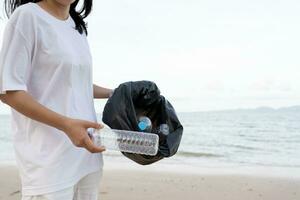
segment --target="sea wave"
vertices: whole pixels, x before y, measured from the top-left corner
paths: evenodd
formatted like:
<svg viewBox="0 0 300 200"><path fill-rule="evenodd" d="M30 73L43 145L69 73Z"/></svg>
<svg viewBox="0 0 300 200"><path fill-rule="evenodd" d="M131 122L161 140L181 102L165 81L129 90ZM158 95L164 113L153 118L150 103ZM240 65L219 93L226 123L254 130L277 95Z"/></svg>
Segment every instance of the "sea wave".
<svg viewBox="0 0 300 200"><path fill-rule="evenodd" d="M214 157L223 157L223 155L209 153L201 152L192 152L184 151L180 151L176 154L179 156L188 157L207 157L205 158Z"/></svg>
<svg viewBox="0 0 300 200"><path fill-rule="evenodd" d="M213 154L212 153L198 152L181 151L178 151L176 155L178 156L185 157L204 157L208 158L213 157L219 158L217 157L223 157L223 155ZM109 150L104 153L104 156L111 157L118 157L123 156L121 152L115 151L111 151Z"/></svg>

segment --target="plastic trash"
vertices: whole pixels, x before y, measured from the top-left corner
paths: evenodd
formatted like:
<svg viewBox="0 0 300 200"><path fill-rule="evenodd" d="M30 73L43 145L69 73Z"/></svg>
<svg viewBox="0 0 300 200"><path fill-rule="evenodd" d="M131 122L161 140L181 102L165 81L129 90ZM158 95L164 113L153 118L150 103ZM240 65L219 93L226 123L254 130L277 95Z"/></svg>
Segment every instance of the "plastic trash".
<svg viewBox="0 0 300 200"><path fill-rule="evenodd" d="M104 128L99 130L88 130L90 136L93 142L98 146L105 146L109 150L115 150L124 152L141 154L146 155L156 155L158 150L159 136L151 133L131 131L111 129L105 125Z"/></svg>
<svg viewBox="0 0 300 200"><path fill-rule="evenodd" d="M138 121L138 125L139 131L146 132L151 132L152 128L152 124L151 120L147 117L146 116L143 116L139 117Z"/></svg>
<svg viewBox="0 0 300 200"><path fill-rule="evenodd" d="M163 124L159 125L159 126L154 132L161 136L161 137L165 137L169 135L170 132L168 124Z"/></svg>
<svg viewBox="0 0 300 200"><path fill-rule="evenodd" d="M170 157L176 154L180 144L183 132L183 128L171 103L167 101L165 97L160 94L160 91L155 83L150 81L140 81L132 82L133 81L120 84L114 91L111 97L110 97L105 105L102 116L102 121L111 128L119 130L139 131L139 116L146 116L151 120L152 124L151 133L159 136L158 154L152 156L135 153L130 153L121 151L124 155L135 162L144 165L150 164L158 161L164 158Z"/></svg>

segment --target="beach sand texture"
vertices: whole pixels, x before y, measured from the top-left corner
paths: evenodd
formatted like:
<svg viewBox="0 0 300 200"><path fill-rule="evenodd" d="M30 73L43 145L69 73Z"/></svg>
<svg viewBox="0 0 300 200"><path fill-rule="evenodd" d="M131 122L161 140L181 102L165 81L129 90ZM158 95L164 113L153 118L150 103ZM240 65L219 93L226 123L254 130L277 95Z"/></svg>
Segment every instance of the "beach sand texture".
<svg viewBox="0 0 300 200"><path fill-rule="evenodd" d="M251 200L300 200L300 178L253 175L246 174L244 175L240 173L236 174L224 173L189 173L169 172L154 170L135 170L111 168L113 169L104 169L104 174L99 191L101 200L156 200L160 199L165 200ZM20 191L20 180L15 166L2 166L0 169L0 200L18 200L21 198Z"/></svg>

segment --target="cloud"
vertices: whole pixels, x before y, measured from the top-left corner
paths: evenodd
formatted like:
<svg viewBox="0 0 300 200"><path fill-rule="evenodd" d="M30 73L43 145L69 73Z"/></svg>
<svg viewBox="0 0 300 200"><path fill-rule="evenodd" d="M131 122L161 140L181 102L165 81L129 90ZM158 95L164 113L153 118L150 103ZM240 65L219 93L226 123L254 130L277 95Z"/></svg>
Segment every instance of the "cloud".
<svg viewBox="0 0 300 200"><path fill-rule="evenodd" d="M219 92L225 89L225 85L222 81L218 80L213 80L211 81L206 84L205 85L203 89L205 89L211 91L215 91Z"/></svg>
<svg viewBox="0 0 300 200"><path fill-rule="evenodd" d="M205 71L216 71L220 70L224 71L224 69L228 70L236 68L244 64L245 60L241 56L240 49L236 48L193 48L189 49L169 49L166 51L161 52L159 61L160 65L169 68L173 68L179 70L192 70L196 71L200 70Z"/></svg>
<svg viewBox="0 0 300 200"><path fill-rule="evenodd" d="M249 89L253 91L264 92L290 92L292 91L292 87L289 82L285 81L275 80L256 80L255 82L250 85Z"/></svg>

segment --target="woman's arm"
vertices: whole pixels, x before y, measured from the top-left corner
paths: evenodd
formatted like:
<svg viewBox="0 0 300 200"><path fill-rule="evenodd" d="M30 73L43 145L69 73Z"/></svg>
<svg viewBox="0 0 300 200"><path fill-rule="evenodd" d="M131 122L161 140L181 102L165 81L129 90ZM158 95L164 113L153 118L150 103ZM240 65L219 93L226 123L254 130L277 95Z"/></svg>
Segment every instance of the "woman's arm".
<svg viewBox="0 0 300 200"><path fill-rule="evenodd" d="M30 96L26 91L19 90L17 91L7 91L6 94L0 94L0 100L22 114L32 119L43 123L58 129L66 133L76 147L83 147L92 153L101 152L105 150L104 148L95 146L89 137L87 133L87 128L94 128L96 129L103 128L103 125L96 123L83 120L73 119L59 114L51 110L39 103Z"/></svg>
<svg viewBox="0 0 300 200"><path fill-rule="evenodd" d="M98 86L99 85L94 84L93 86L94 98L96 99L105 98L109 98L113 92L113 89L110 89Z"/></svg>

